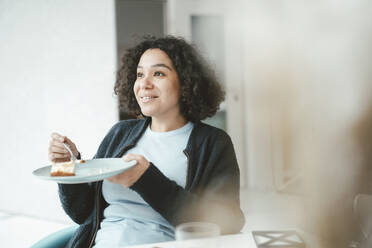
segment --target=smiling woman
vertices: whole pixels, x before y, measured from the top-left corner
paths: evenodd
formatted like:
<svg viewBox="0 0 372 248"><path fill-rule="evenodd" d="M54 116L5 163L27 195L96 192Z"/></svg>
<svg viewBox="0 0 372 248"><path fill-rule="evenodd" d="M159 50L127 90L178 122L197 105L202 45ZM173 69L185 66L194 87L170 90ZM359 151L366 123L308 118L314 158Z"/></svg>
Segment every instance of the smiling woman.
<svg viewBox="0 0 372 248"><path fill-rule="evenodd" d="M239 191L239 170L233 145L229 136L224 131L201 122L201 120L214 115L224 97L224 93L212 73L192 46L180 38L168 36L164 38L147 37L123 56L123 64L118 73L118 78L115 85L115 91L120 97L121 102L131 113L145 118L117 122L107 134L98 149L95 158L121 158L126 161L137 161L136 165L124 172L102 181L87 184L59 185L60 198L65 212L80 226L66 247L114 247L174 240L175 227L186 222L208 222L218 224L222 234L236 233L240 231L244 223L244 217L240 208ZM66 137L57 134L53 134L49 150L51 160L69 160L69 154L63 147L63 143L67 143L75 155L80 156L74 143Z"/></svg>

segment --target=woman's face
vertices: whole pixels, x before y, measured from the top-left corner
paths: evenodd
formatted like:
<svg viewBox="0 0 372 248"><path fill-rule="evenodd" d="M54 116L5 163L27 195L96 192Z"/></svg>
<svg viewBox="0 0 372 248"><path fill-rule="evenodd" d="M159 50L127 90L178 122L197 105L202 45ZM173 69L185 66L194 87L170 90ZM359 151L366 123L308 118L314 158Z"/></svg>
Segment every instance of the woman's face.
<svg viewBox="0 0 372 248"><path fill-rule="evenodd" d="M137 78L134 85L134 92L138 103L144 116L149 116L161 119L162 118L172 118L176 117L180 114L179 101L179 90L180 86L178 76L172 62L166 53L159 49L149 49L143 53L138 64L137 71Z"/></svg>

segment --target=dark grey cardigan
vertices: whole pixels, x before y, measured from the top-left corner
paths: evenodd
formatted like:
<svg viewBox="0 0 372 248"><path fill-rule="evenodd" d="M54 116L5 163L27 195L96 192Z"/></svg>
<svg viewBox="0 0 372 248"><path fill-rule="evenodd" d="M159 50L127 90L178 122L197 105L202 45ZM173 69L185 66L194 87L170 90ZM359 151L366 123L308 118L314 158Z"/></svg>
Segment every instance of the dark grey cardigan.
<svg viewBox="0 0 372 248"><path fill-rule="evenodd" d="M170 223L174 226L185 222L204 221L219 224L222 234L238 233L244 225L244 216L240 208L239 191L240 186L239 179L239 170L231 138L223 130L198 122L194 126L184 153L188 160L188 166L186 184L184 189L168 178L152 163L142 176L131 188L139 194L152 208L158 212ZM100 182L70 185L66 184L59 184L59 194L62 205L66 213L70 216L72 220L80 225L78 229L69 242L67 247L89 247L93 246L96 234L103 217L103 211L107 205L102 196L102 180ZM128 150L135 146L152 119L132 120L118 122L109 132L100 145L95 158L103 158L120 157Z"/></svg>

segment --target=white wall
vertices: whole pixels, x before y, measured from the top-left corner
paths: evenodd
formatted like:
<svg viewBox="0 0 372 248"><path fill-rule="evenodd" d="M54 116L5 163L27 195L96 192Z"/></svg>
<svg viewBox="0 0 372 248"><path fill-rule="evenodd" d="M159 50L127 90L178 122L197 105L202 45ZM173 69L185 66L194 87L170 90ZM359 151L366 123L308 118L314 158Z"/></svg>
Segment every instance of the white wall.
<svg viewBox="0 0 372 248"><path fill-rule="evenodd" d="M56 183L37 180L30 174L35 168L48 165L47 151L50 133L56 131L68 136L74 141L85 158L91 158L105 134L117 119L116 99L113 95L113 86L115 78L116 62L115 12L113 1L70 0L60 1L39 0L35 1L25 0L14 1L10 0L1 0L0 5L0 114L0 161L1 167L0 210L21 213L64 221L68 219L62 211L57 195Z"/></svg>

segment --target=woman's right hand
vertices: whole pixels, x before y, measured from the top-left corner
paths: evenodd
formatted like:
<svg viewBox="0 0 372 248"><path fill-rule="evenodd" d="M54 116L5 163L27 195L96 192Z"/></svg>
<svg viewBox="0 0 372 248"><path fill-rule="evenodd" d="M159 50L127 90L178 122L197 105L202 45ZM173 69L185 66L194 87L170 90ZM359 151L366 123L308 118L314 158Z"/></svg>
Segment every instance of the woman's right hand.
<svg viewBox="0 0 372 248"><path fill-rule="evenodd" d="M69 147L76 158L79 154L79 153L75 145L71 140L66 137L54 132L54 133L51 134L51 139L49 145L48 153L49 159L52 162L63 162L68 161L72 158L69 152L65 147L63 144L64 143L69 146Z"/></svg>

